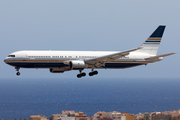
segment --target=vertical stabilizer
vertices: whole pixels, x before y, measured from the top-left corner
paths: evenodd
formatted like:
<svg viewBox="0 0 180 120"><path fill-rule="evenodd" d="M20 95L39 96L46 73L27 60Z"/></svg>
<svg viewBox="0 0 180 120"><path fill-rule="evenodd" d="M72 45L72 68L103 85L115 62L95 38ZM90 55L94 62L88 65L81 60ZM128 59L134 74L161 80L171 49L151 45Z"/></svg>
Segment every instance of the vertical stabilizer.
<svg viewBox="0 0 180 120"><path fill-rule="evenodd" d="M144 47L142 49L138 50L138 52L142 52L154 55L156 55L160 44L161 40L162 37L166 26L162 26L162 25L158 27L150 36L143 44L141 47Z"/></svg>

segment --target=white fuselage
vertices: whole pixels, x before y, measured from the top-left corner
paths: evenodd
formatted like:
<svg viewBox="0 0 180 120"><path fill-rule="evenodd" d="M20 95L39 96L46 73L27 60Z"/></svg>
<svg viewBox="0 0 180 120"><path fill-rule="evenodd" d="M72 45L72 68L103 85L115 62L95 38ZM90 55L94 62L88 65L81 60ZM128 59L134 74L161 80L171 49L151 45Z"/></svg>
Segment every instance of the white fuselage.
<svg viewBox="0 0 180 120"><path fill-rule="evenodd" d="M17 52L12 53L9 55L14 55L14 57L10 56L5 58L7 59L3 60L8 64L16 67L29 68L60 68L65 66L67 61L77 60L81 61L85 61L89 59L93 59L117 53L120 51L110 51L112 52L106 51L19 51ZM107 61L104 67L96 67L99 68L122 68L131 67L135 66L150 63L154 61L147 61L143 59L148 57L153 56L145 53L135 52L131 52L130 54L123 57L115 60L113 61ZM91 68L93 67L89 65L85 65L85 68Z"/></svg>

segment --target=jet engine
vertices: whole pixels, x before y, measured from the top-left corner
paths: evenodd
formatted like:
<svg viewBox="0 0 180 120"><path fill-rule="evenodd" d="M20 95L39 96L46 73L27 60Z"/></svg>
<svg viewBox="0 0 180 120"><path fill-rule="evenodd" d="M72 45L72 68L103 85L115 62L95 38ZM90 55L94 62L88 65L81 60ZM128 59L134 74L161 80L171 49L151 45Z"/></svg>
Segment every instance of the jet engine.
<svg viewBox="0 0 180 120"><path fill-rule="evenodd" d="M73 70L80 70L85 68L85 64L84 61L76 60L72 61L70 61L69 64L70 69Z"/></svg>
<svg viewBox="0 0 180 120"><path fill-rule="evenodd" d="M49 69L51 73L63 73L64 71L77 70L83 70L85 68L85 64L84 61L76 60L72 60L74 61L67 61L63 63L67 66L65 66L60 68L51 68Z"/></svg>

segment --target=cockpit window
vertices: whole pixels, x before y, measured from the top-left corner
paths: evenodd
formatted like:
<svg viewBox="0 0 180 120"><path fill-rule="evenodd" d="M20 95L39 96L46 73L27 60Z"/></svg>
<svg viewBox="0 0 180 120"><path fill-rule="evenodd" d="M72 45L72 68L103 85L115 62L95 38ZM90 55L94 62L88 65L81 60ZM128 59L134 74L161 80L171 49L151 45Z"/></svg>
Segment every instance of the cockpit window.
<svg viewBox="0 0 180 120"><path fill-rule="evenodd" d="M8 57L15 57L15 55L8 55Z"/></svg>

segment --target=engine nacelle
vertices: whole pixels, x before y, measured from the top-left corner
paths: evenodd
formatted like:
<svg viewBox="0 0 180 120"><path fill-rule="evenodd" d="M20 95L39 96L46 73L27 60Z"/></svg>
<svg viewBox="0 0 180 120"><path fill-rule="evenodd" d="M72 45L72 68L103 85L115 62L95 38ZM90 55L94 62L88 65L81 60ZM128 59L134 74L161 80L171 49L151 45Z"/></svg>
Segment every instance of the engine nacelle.
<svg viewBox="0 0 180 120"><path fill-rule="evenodd" d="M67 66L59 68L51 68L49 69L51 73L63 73L64 71L77 70L83 70L85 68L85 64L84 61L76 60L72 60L74 61L67 61L63 63Z"/></svg>
<svg viewBox="0 0 180 120"><path fill-rule="evenodd" d="M76 60L72 61L70 61L69 64L70 69L77 70L83 70L85 68L85 64L84 61Z"/></svg>
<svg viewBox="0 0 180 120"><path fill-rule="evenodd" d="M49 69L51 73L63 73L65 71L70 71L68 69L60 68L62 69L56 68L53 68Z"/></svg>

